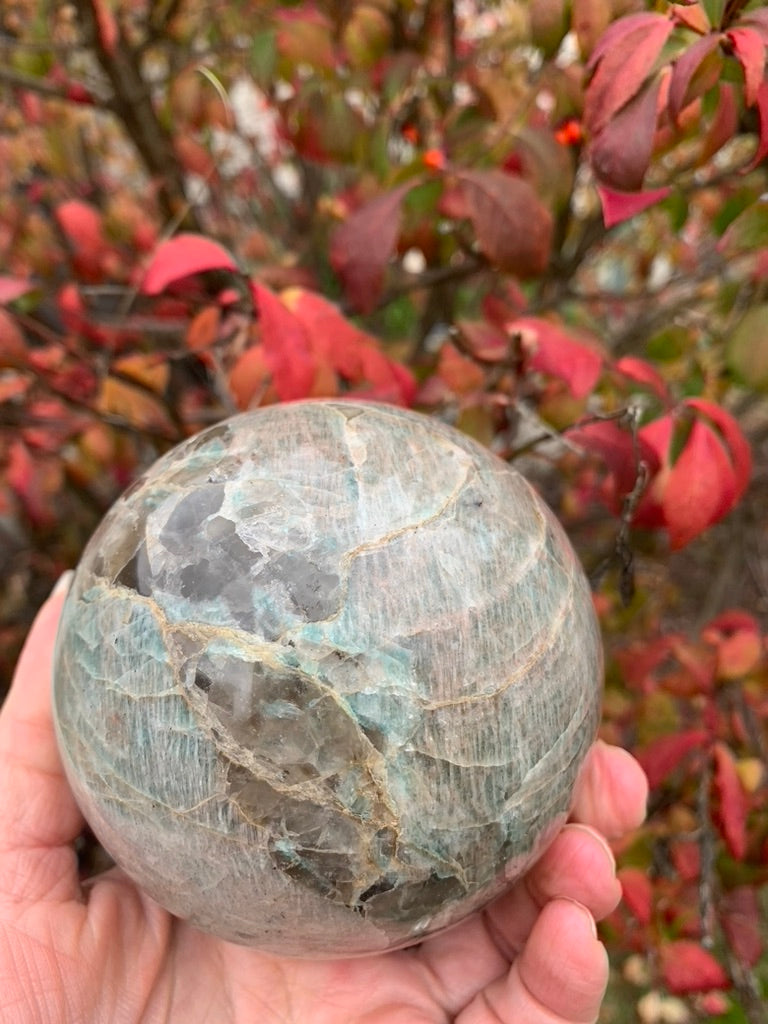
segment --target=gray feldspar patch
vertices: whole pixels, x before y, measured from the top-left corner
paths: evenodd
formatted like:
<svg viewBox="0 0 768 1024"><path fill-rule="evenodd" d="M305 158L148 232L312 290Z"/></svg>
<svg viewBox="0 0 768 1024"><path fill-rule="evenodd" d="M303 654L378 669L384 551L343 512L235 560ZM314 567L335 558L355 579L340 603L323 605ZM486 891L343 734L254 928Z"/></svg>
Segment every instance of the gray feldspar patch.
<svg viewBox="0 0 768 1024"><path fill-rule="evenodd" d="M601 645L586 580L556 520L519 475L460 433L415 413L362 403L314 402L267 408L210 429L167 455L113 507L84 554L59 630L55 672L55 716L65 765L80 804L103 842L134 879L170 910L217 934L281 954L352 955L405 945L456 921L493 898L538 855L567 815L575 777L596 730L600 704Z"/></svg>

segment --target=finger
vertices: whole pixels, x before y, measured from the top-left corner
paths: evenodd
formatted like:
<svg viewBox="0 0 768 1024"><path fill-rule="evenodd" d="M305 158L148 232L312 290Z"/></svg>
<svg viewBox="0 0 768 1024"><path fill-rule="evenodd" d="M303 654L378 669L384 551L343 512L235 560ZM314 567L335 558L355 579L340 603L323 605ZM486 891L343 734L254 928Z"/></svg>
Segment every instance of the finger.
<svg viewBox="0 0 768 1024"><path fill-rule="evenodd" d="M599 740L593 746L583 766L575 791L572 820L590 825L609 838L618 838L640 825L645 818L648 793L648 784L644 772L636 760L627 751Z"/></svg>
<svg viewBox="0 0 768 1024"><path fill-rule="evenodd" d="M556 900L544 908L523 951L505 976L497 979L484 988L455 1019L456 1024L557 1024L594 1024L598 1016L608 977L608 963L605 949L597 939L594 921L586 909L571 901Z"/></svg>
<svg viewBox="0 0 768 1024"><path fill-rule="evenodd" d="M598 920L606 916L618 905L621 898L621 886L617 879L614 858L604 839L592 829L578 824L571 824L566 826L522 882L488 907L484 913L488 929L498 947L511 962L528 940L542 909L548 902L558 899L566 899L580 903Z"/></svg>
<svg viewBox="0 0 768 1024"><path fill-rule="evenodd" d="M0 891L18 900L65 900L79 896L76 856L71 844L82 829L83 821L64 774L54 734L51 700L51 679L54 641L68 581L63 578L37 616L21 653L10 691L0 712Z"/></svg>
<svg viewBox="0 0 768 1024"><path fill-rule="evenodd" d="M576 823L565 827L527 876L485 910L458 927L424 942L414 954L438 983L438 997L448 1013L455 1013L479 991L502 973L526 943L545 905L552 900L563 898L583 904L596 918L602 918L613 910L621 898L621 887L615 876L615 860L605 840L590 828Z"/></svg>

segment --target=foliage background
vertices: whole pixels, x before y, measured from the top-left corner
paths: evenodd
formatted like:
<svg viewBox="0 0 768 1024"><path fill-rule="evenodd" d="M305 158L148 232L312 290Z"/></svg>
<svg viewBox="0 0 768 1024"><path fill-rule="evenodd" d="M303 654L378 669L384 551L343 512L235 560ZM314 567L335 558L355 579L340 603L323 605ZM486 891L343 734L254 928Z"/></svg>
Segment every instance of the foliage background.
<svg viewBox="0 0 768 1024"><path fill-rule="evenodd" d="M240 409L292 398L353 393L418 407L458 425L531 475L563 519L592 578L610 658L603 735L636 751L649 774L653 794L648 825L618 850L626 903L603 928L617 975L604 1020L764 1022L768 985L766 938L768 706L768 536L766 532L768 391L767 10L741 0L535 0L356 0L311 3L79 0L69 4L8 0L0 8L0 596L0 673L5 687L32 615L62 569L73 564L100 515L143 468L180 438Z"/></svg>

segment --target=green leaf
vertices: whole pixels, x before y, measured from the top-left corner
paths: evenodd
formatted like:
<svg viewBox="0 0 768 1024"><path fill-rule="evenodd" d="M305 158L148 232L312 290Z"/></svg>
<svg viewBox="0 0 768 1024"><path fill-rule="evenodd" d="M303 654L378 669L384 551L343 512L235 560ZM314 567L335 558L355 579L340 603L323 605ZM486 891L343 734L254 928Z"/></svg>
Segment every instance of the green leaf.
<svg viewBox="0 0 768 1024"><path fill-rule="evenodd" d="M736 326L728 339L726 347L726 359L728 367L738 382L749 388L759 391L768 391L768 303L750 308Z"/></svg>
<svg viewBox="0 0 768 1024"><path fill-rule="evenodd" d="M715 28L719 28L721 24L726 4L726 0L701 0L701 5L705 12L711 24Z"/></svg>
<svg viewBox="0 0 768 1024"><path fill-rule="evenodd" d="M257 33L253 38L251 44L250 70L256 83L262 88L266 88L274 81L277 58L276 40L274 29Z"/></svg>
<svg viewBox="0 0 768 1024"><path fill-rule="evenodd" d="M754 191L750 189L740 189L726 199L722 204L719 211L712 219L712 226L716 235L721 236L733 221L754 201L755 195Z"/></svg>
<svg viewBox="0 0 768 1024"><path fill-rule="evenodd" d="M768 201L758 200L740 213L732 222L721 239L718 248L724 255L729 256L736 253L768 247Z"/></svg>

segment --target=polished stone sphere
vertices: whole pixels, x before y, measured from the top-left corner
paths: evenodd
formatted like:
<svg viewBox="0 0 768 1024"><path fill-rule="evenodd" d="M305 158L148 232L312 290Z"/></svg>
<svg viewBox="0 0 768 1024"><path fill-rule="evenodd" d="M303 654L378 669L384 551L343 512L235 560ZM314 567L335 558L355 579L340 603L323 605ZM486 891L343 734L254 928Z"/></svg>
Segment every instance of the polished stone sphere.
<svg viewBox="0 0 768 1024"><path fill-rule="evenodd" d="M110 510L85 550L65 607L57 643L54 678L55 721L65 767L80 806L102 844L131 878L172 913L226 939L280 954L310 957L360 955L408 945L467 916L501 893L543 851L567 818L577 771L595 737L601 699L601 647L588 584L560 525L521 475L465 435L429 417L382 405L340 400L290 403L240 415L202 432L161 458Z"/></svg>

